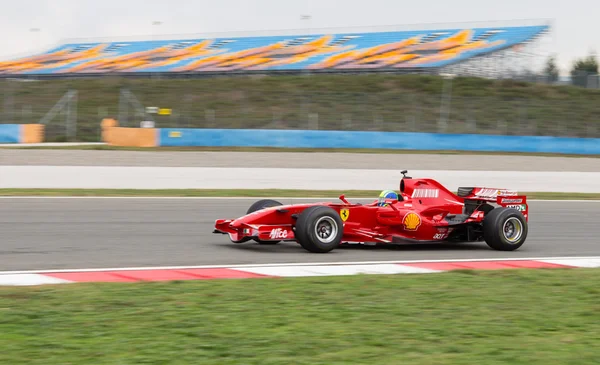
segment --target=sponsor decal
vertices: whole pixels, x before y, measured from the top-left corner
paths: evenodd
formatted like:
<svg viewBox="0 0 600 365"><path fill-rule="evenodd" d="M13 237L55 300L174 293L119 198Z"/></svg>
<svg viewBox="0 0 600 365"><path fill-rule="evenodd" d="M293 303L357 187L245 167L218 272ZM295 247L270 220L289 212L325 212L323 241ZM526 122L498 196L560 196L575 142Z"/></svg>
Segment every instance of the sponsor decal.
<svg viewBox="0 0 600 365"><path fill-rule="evenodd" d="M481 211L475 211L471 214L470 218L477 219L483 219L485 215L485 212Z"/></svg>
<svg viewBox="0 0 600 365"><path fill-rule="evenodd" d="M421 217L417 214L413 212L409 212L404 216L403 221L403 226L404 224L406 230L412 231L416 231L421 224Z"/></svg>
<svg viewBox="0 0 600 365"><path fill-rule="evenodd" d="M523 199L517 199L505 198L501 200L502 205L503 204L519 204L523 203Z"/></svg>
<svg viewBox="0 0 600 365"><path fill-rule="evenodd" d="M433 237L434 240L442 240L446 238L447 234L445 233L437 233L439 234L435 234Z"/></svg>
<svg viewBox="0 0 600 365"><path fill-rule="evenodd" d="M345 208L340 210L340 215L341 219L345 222L349 217L350 211L349 213L349 209L345 209Z"/></svg>
<svg viewBox="0 0 600 365"><path fill-rule="evenodd" d="M507 205L507 208L512 208L524 212L522 211L526 211L527 208L525 204L520 204L518 205Z"/></svg>
<svg viewBox="0 0 600 365"><path fill-rule="evenodd" d="M272 239L284 239L288 237L288 233L287 230L280 228L275 228L277 229L272 229L269 236Z"/></svg>
<svg viewBox="0 0 600 365"><path fill-rule="evenodd" d="M183 134L179 131L170 131L169 133L169 137L174 138L180 138L182 135Z"/></svg>
<svg viewBox="0 0 600 365"><path fill-rule="evenodd" d="M475 196L482 197L486 197L493 198L499 196L513 196L517 195L517 192L512 190L508 190L504 189L505 190L495 189L485 188L475 193Z"/></svg>
<svg viewBox="0 0 600 365"><path fill-rule="evenodd" d="M482 189L475 194L476 196L485 197L494 197L498 195L498 189Z"/></svg>
<svg viewBox="0 0 600 365"><path fill-rule="evenodd" d="M439 189L415 189L412 194L412 198L438 198L439 196Z"/></svg>

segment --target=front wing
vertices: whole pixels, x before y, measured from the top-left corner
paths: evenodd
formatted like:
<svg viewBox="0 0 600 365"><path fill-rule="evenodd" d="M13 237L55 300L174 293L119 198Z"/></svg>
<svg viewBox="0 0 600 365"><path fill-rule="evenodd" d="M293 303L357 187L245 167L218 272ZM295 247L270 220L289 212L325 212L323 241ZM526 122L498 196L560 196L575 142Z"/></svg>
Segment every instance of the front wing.
<svg viewBox="0 0 600 365"><path fill-rule="evenodd" d="M262 241L270 241L295 240L295 234L292 225L261 225L241 224L240 227L232 227L231 224L234 220L226 219L220 219L215 222L215 229L212 233L219 234L228 234L232 241L237 242L247 239L258 239Z"/></svg>

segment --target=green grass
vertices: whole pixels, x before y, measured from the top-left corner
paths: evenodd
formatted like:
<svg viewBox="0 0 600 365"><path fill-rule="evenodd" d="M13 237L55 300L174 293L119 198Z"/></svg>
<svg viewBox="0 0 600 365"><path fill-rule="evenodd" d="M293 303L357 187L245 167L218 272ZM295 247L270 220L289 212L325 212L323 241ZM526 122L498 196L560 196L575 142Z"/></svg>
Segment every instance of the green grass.
<svg viewBox="0 0 600 365"><path fill-rule="evenodd" d="M10 97L9 121L30 123L40 120L68 89L78 90L77 131L78 140L98 142L100 134L99 120L104 117L119 118L119 93L122 88L130 90L144 106L171 108L174 113L170 116L156 116L159 127L232 128L283 128L302 129L313 128L311 115L318 115L318 129L440 132L438 126L443 80L436 76L375 74L353 75L321 75L293 76L287 75L267 77L243 76L194 79L128 79L116 77L43 81L23 83L5 81L0 85ZM600 128L597 116L600 112L600 90L568 86L554 86L506 80L492 80L464 77L453 80L451 108L447 133L464 133L550 135L585 137L600 137ZM65 141L65 118L57 117L48 126L48 141ZM130 126L137 126L144 116L137 115L128 107Z"/></svg>
<svg viewBox="0 0 600 365"><path fill-rule="evenodd" d="M348 148L289 148L267 147L204 147L200 146L178 147L127 147L104 145L96 145L38 146L16 145L14 146L0 146L0 149L58 150L83 150L106 151L180 152L260 152L283 153L289 152L314 153L351 153L374 154L424 154L447 155L490 155L513 156L531 156L554 157L590 158L600 158L599 154L574 154L523 152L471 151L443 150L414 150L392 149L370 149Z"/></svg>
<svg viewBox="0 0 600 365"><path fill-rule="evenodd" d="M211 281L116 284L77 284L35 287L0 287L0 363L13 365L22 364L199 364L300 364L314 365L393 364L532 365L597 364L600 357L600 288L600 270L588 269L476 271L420 275L360 276L315 278L253 279Z"/></svg>
<svg viewBox="0 0 600 365"><path fill-rule="evenodd" d="M336 199L343 194L348 198L376 198L381 191L361 190L303 190L281 189L30 189L26 188L20 189L5 188L0 190L0 196L88 196L121 197L258 197L282 197L319 198ZM519 192L528 196L528 199L541 199L562 200L569 199L596 200L600 199L600 193L572 193L550 192Z"/></svg>

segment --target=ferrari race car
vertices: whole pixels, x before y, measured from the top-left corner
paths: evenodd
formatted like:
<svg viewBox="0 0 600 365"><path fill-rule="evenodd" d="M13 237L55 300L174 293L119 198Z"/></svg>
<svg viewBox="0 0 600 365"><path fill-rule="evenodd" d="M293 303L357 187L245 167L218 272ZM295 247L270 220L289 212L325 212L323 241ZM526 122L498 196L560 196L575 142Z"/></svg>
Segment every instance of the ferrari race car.
<svg viewBox="0 0 600 365"><path fill-rule="evenodd" d="M351 203L342 194L339 198L341 202L326 202L286 205L271 199L260 200L251 205L244 216L234 219L217 219L215 225L214 234L227 234L233 243L242 243L252 240L261 244L274 244L284 241L296 242L309 252L320 253L328 252L343 244L388 244L446 242L466 242L485 241L490 248L503 251L513 251L524 245L528 232L528 205L526 196L511 190L493 188L459 187L456 195L434 179L408 177L405 169L400 180L398 199L377 200L369 204Z"/></svg>

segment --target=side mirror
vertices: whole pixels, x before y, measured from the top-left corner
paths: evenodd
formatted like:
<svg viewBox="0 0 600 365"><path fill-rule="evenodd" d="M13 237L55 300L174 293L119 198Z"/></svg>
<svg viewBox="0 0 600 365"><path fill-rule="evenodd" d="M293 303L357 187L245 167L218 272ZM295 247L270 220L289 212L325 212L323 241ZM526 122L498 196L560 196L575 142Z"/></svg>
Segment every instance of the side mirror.
<svg viewBox="0 0 600 365"><path fill-rule="evenodd" d="M346 204L351 205L351 203L345 199L345 194L341 194L343 195L339 196L339 199Z"/></svg>

